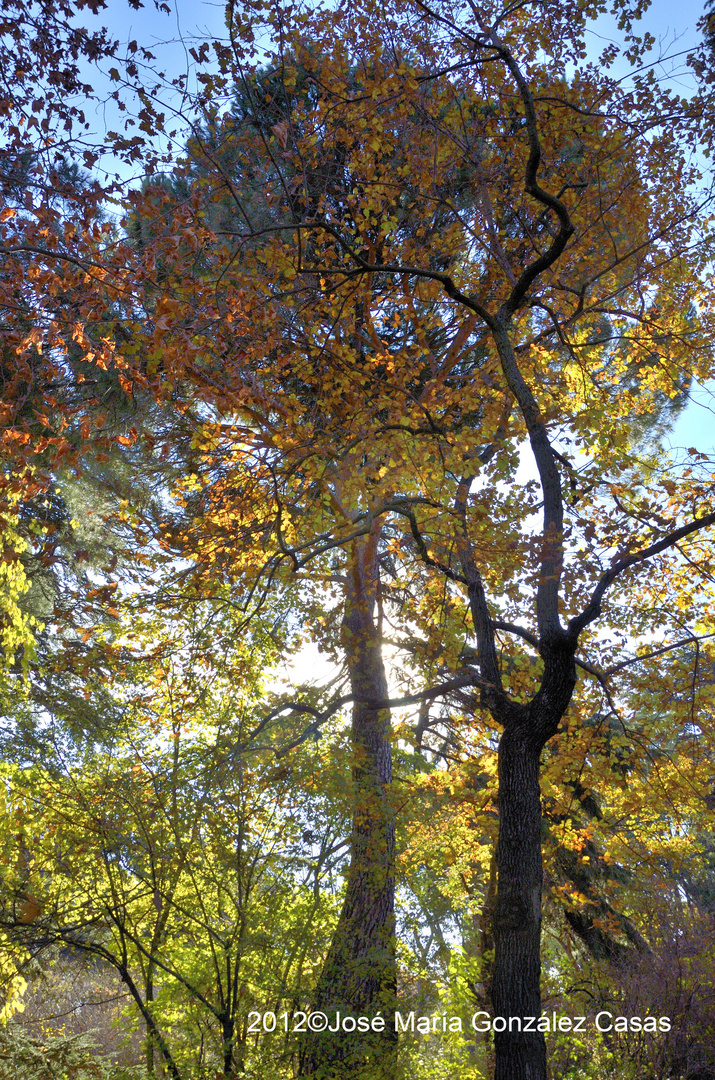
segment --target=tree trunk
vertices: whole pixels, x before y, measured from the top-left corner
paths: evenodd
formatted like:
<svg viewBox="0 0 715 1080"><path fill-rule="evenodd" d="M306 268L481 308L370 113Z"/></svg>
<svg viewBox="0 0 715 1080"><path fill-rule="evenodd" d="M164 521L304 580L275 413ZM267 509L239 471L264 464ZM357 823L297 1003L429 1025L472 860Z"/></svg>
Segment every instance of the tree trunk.
<svg viewBox="0 0 715 1080"><path fill-rule="evenodd" d="M494 926L495 951L492 988L493 1018L502 1031L495 1030L495 1080L548 1080L544 1033L524 1030L526 1017L533 1017L534 1028L541 1014L540 963L541 905L543 882L542 855L542 820L539 776L541 749L557 732L576 685L575 651L576 638L561 631L540 649L545 668L539 689L527 706L515 703L498 705L493 714L505 726L499 747L499 836L497 848L497 893Z"/></svg>
<svg viewBox="0 0 715 1080"><path fill-rule="evenodd" d="M334 1032L307 1035L301 1051L301 1077L349 1080L393 1080L396 1067L396 1039L394 1028L396 961L394 934L394 865L395 831L391 791L392 771L390 712L376 708L368 702L387 699L387 686L379 631L373 619L377 584L377 542L379 535L377 528L369 538L354 545L344 611L343 637L354 700L352 722L354 806L351 839L351 858L344 901L332 942L316 990L312 1010L324 1012ZM341 1025L344 1018L375 1017L381 1013L385 1029L362 1032Z"/></svg>
<svg viewBox="0 0 715 1080"><path fill-rule="evenodd" d="M498 884L494 926L495 953L492 986L493 1017L506 1018L506 1030L498 1032L495 1024L496 1080L547 1080L546 1052L543 1033L518 1031L519 1024L509 1017L519 1018L522 1027L525 1017L539 1017L541 1013L540 970L541 899L542 889L541 818L539 775L540 748L533 745L522 729L507 729L501 739L499 749L499 837L497 850Z"/></svg>
<svg viewBox="0 0 715 1080"><path fill-rule="evenodd" d="M231 1077L237 1075L238 1070L234 1068L234 1022L232 1018L225 1016L222 1019L223 1064L223 1075L226 1080L230 1080Z"/></svg>
<svg viewBox="0 0 715 1080"><path fill-rule="evenodd" d="M155 1037L150 1027L145 1024L146 1033L145 1040L145 1049L146 1067L147 1075L153 1080L156 1074L155 1065ZM153 1000L153 975L151 970L153 966L150 960L150 970L147 976L145 994L148 1007L151 1007Z"/></svg>

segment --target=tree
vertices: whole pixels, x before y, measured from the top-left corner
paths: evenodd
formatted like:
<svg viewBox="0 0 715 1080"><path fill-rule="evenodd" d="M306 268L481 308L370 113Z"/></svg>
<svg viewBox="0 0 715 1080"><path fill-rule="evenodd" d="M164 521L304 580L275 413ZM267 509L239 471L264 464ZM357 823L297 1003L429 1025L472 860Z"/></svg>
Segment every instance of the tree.
<svg viewBox="0 0 715 1080"><path fill-rule="evenodd" d="M352 685L327 703L289 702L285 708L310 717L309 735L351 700L355 744L353 863L343 914L314 999L321 1006L372 1011L393 994L391 742L387 714L399 702L425 705L441 697L472 709L474 734L499 731L499 837L491 996L495 1015L523 1017L540 1013L541 838L540 761L543 749L589 719L582 695L573 700L579 669L605 697L607 716L617 712L615 683L635 660L617 655L623 641L640 641L641 662L654 632L677 652L685 638L679 604L691 604L694 622L709 616L710 594L695 595L687 573L709 573L712 482L697 460L676 478L633 454L633 418L711 372L712 307L704 275L709 249L705 212L709 201L686 150L693 138L709 138L707 93L685 102L657 84L645 64L652 41L637 37L629 8L617 5L633 77L619 82L608 73L617 51L608 47L596 65L584 53L585 24L602 6L572 3L524 5L396 3L386 12L366 0L336 10L228 9L230 42L215 43L220 72L203 72L195 145L179 170L184 196L150 187L133 201L153 222L142 244L115 245L110 271L122 282L124 339L106 355L129 379L195 417L198 467L182 486L193 529L164 532L162 543L193 558L183 577L199 595L226 586L247 620L278 589L324 647L338 651L339 626ZM391 1037L380 1042L314 1041L303 1055L304 1075L395 1074ZM506 1032L496 1036L496 1079L546 1076L544 1040L540 1033ZM397 700L388 698L381 647L387 617L410 658ZM268 82L257 75L252 40L263 18L276 40ZM535 474L524 482L517 473L519 451L528 444ZM222 109L237 79L243 89L242 111ZM603 615L610 636L591 630Z"/></svg>
<svg viewBox="0 0 715 1080"><path fill-rule="evenodd" d="M638 476L632 449L632 416L710 372L711 307L703 275L708 250L702 222L708 199L685 152L694 131L707 136L705 100L682 101L641 70L624 86L608 75L616 52L607 48L599 66L584 59L585 11L578 3L502 9L499 5L403 3L384 12L368 2L338 12L313 10L309 25L277 8L267 15L280 46L272 68L281 76L280 112L267 133L258 104L238 135L237 163L256 178L251 199L244 198L211 145L202 146L214 198L235 207L230 221L187 198L184 237L204 257L188 288L184 261L158 307L163 369L172 381L183 378L220 413L246 418L230 431L216 422L227 479L206 495L207 552L219 534L226 575L244 583L296 581L314 555L376 543L388 521L395 537L388 550L411 578L420 559L428 576L468 600L476 648L445 656L447 685L417 691L424 699L470 684L501 733L499 755L499 842L492 999L495 1016L539 1016L541 861L540 756L562 728L581 666L611 693L592 627L608 602L608 624L630 635L678 632L679 614L633 594L633 581L654 565L674 596L683 588L666 559L676 549L706 569L710 550L699 536L715 522L708 477ZM537 1033L496 1035L496 1079L546 1075L544 1039ZM219 53L225 70L243 77L246 97L253 87L247 57L253 28L249 10L231 22L231 48ZM380 677L353 681L356 714L375 716L389 706ZM356 495L338 528L325 515L337 476ZM327 1048L307 1055L305 1074L365 1068L365 1061L336 1064ZM652 41L638 37L624 8L622 27L633 64L646 59ZM527 440L539 483L518 484L516 450ZM238 506L242 547L236 551L219 522ZM360 655L367 658L376 624L371 618L358 633ZM344 1001L327 973L316 1000ZM369 607L378 600L377 561L372 561ZM304 71L312 94L295 95ZM390 871L389 843L382 853L383 873ZM262 536L260 557L247 541ZM191 342L190 365L178 342Z"/></svg>
<svg viewBox="0 0 715 1080"><path fill-rule="evenodd" d="M0 280L0 378L2 385L0 460L0 488L8 490L15 509L20 492L20 517L31 520L38 534L53 522L53 470L66 471L78 467L81 448L91 442L95 453L134 439L131 432L113 430L110 416L129 386L121 373L121 360L113 362L113 331L126 291L112 256L117 236L108 205L121 194L120 172L138 160L141 148L147 149L146 168L155 153L146 146L144 137L94 132L92 112L104 96L136 126L127 103L147 95L137 64L154 58L148 51L130 42L125 55L97 17L106 7L104 0L10 0L0 17L0 131L4 145L0 157L0 250L4 258ZM115 88L102 95L87 80L107 82L101 64L114 60L118 66L108 68L112 85L124 74L123 99ZM151 104L145 103L142 132L153 133ZM139 0L131 0L130 7L141 7Z"/></svg>
<svg viewBox="0 0 715 1080"><path fill-rule="evenodd" d="M4 772L3 887L2 923L15 943L40 960L53 947L85 956L117 973L145 1033L147 1074L186 1078L210 1069L227 1079L247 1068L260 1070L281 1057L281 1075L287 1075L296 1050L291 1024L260 1022L264 1013L277 1017L303 1005L302 979L322 953L331 915L329 895L318 887L319 877L329 871L324 853L316 859L303 837L326 829L314 812L332 769L326 748L288 767L275 761L275 750L295 733L295 724L256 725L261 702L260 672L271 661L272 642L254 626L251 636L222 656L216 642L221 619L205 606L191 609L186 621L167 623L152 611L142 617L135 601L123 664L116 655L111 690L123 707L109 746L70 746L62 737L38 759L8 766ZM127 653L141 641L144 655L129 665ZM331 751L339 761L341 748L333 743Z"/></svg>

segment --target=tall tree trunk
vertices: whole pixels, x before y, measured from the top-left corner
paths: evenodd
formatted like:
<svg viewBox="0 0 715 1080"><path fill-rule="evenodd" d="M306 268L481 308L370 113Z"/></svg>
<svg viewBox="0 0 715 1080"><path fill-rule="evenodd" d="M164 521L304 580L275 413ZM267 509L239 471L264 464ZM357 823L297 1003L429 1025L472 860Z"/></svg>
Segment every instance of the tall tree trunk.
<svg viewBox="0 0 715 1080"><path fill-rule="evenodd" d="M301 1077L349 1080L393 1080L396 1068L396 1037L394 1031L396 960L394 933L394 864L395 842L394 810L391 796L392 764L390 713L369 703L387 699L387 686L379 630L375 623L378 526L370 536L353 544L343 620L343 637L354 700L352 719L353 773L354 797L350 863L345 898L334 935L315 993L312 1012L325 1012L331 1028L339 1027L338 1031L307 1035L301 1052ZM377 1017L379 1013L385 1025L381 1031L379 1021L367 1033L352 1029L351 1019L343 1028L344 1018Z"/></svg>
<svg viewBox="0 0 715 1080"><path fill-rule="evenodd" d="M231 1077L237 1075L239 1070L234 1067L234 1041L235 1025L232 1017L224 1015L222 1019L223 1067L223 1075L226 1080L230 1080Z"/></svg>
<svg viewBox="0 0 715 1080"><path fill-rule="evenodd" d="M147 1075L153 1080L156 1074L155 1065L155 1037L150 1027L145 1025L146 1030L145 1043L145 1049L146 1067ZM147 976L145 992L148 1007L151 1007L154 995L153 990L153 964L150 960L149 967L149 972Z"/></svg>
<svg viewBox="0 0 715 1080"><path fill-rule="evenodd" d="M544 1034L519 1031L515 1020L509 1032L509 1017L539 1017L541 1012L540 971L541 898L542 890L541 817L539 774L540 748L533 745L523 731L506 729L501 739L499 749L499 835L497 851L498 883L494 927L495 956L492 983L493 1016L506 1018L507 1027L504 1032L495 1032L495 1080L547 1080Z"/></svg>
<svg viewBox="0 0 715 1080"><path fill-rule="evenodd" d="M576 686L575 636L560 632L540 648L545 667L540 687L528 705L497 706L493 713L505 727L499 744L499 835L497 849L497 893L494 920L495 952L492 985L493 1016L500 1027L505 1020L505 1031L495 1031L495 1080L544 1080L548 1078L546 1047L543 1033L523 1030L526 1017L534 1017L534 1028L541 1013L540 973L541 903L543 885L541 796L539 779L541 750L557 732Z"/></svg>

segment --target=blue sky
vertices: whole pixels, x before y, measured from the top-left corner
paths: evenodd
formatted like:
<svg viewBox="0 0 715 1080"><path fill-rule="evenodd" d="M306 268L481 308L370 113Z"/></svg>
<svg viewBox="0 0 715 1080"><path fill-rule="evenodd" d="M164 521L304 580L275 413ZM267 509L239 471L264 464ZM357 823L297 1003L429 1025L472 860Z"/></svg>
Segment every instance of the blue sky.
<svg viewBox="0 0 715 1080"><path fill-rule="evenodd" d="M672 45L674 37L678 39L679 47L686 48L691 47L698 39L696 25L703 12L704 0L653 0L641 23L657 40ZM619 35L613 20L600 20L604 34L612 30L613 37L617 40Z"/></svg>
<svg viewBox="0 0 715 1080"><path fill-rule="evenodd" d="M145 6L138 11L130 9L126 0L108 0L107 7L99 16L97 21L105 24L122 43L136 38L140 43L151 48L156 46L162 59L177 71L185 67L185 54L181 38L189 45L194 38L225 36L224 5L220 0L180 0L170 3L170 15L156 10L153 0L144 0ZM696 24L703 11L704 0L653 0L641 24L671 51L675 42L676 48L686 50L694 45L698 39ZM612 18L602 18L592 32L594 52L600 51L598 37L618 39L620 35Z"/></svg>
<svg viewBox="0 0 715 1080"><path fill-rule="evenodd" d="M715 386L701 386L697 384L692 388L690 402L676 423L670 437L670 443L673 449L694 447L704 453L715 454ZM643 22L655 37L671 43L677 35L676 50L687 49L697 42L698 36L695 26L703 11L703 0L681 0L676 5L665 0L655 0Z"/></svg>

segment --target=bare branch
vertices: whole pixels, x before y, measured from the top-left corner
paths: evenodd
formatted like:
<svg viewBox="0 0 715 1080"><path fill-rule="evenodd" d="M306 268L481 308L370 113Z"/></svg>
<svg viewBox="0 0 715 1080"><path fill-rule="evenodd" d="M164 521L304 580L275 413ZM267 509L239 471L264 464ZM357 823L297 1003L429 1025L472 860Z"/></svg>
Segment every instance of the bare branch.
<svg viewBox="0 0 715 1080"><path fill-rule="evenodd" d="M314 718L301 734L289 743L275 751L276 758L283 757L311 736L319 738L319 727L347 705L357 702L365 705L374 710L389 710L432 700L468 686L476 686L487 692L496 690L475 672L468 671L449 680L415 693L396 698L375 699L352 694L344 694L335 699L322 711L312 706L298 702L285 702L267 714L250 734L245 742L234 748L234 752L241 753L248 749L250 744L269 723L283 713L289 713L308 715Z"/></svg>
<svg viewBox="0 0 715 1080"><path fill-rule="evenodd" d="M603 673L608 677L634 664L656 658L683 647L715 637L715 632L711 632L703 635L691 635L672 644L655 649L628 659L610 667Z"/></svg>

